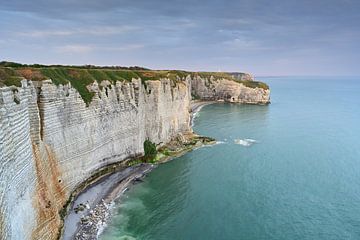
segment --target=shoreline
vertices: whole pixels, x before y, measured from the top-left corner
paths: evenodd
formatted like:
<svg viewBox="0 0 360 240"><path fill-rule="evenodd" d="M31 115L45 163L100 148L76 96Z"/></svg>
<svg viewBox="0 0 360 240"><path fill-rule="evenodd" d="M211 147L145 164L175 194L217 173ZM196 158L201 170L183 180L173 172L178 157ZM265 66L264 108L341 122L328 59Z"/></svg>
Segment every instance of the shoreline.
<svg viewBox="0 0 360 240"><path fill-rule="evenodd" d="M69 206L69 209L64 219L64 224L63 231L60 238L65 240L70 239L97 239L101 229L103 229L109 216L109 211L113 200L117 199L126 188L132 183L139 181L151 170L157 166L149 163L141 163L134 166L126 166L111 173L103 176L88 185L75 197L73 199Z"/></svg>
<svg viewBox="0 0 360 240"><path fill-rule="evenodd" d="M191 105L190 110L191 108L190 124L192 128L194 125L194 120L196 116L204 106L212 104L217 103L217 101L210 101L194 100L196 101L191 101Z"/></svg>
<svg viewBox="0 0 360 240"><path fill-rule="evenodd" d="M217 101L206 101L198 100L195 100L191 101L191 107L190 107L192 115L197 112L201 110L201 108L207 105L213 104L219 102Z"/></svg>
<svg viewBox="0 0 360 240"><path fill-rule="evenodd" d="M182 140L172 140L162 148L166 149L170 146L175 149L170 156L161 154L160 158L154 163L139 163L135 165L130 165L132 161L137 161L138 157L126 159L114 165L105 167L94 174L94 178L90 177L83 185L73 193L69 200L69 204L64 209L66 213L63 219L63 226L59 238L65 240L71 239L82 240L96 240L105 228L111 214L111 207L115 200L119 199L128 188L135 184L143 181L142 179L151 171L159 165L179 157L190 151L203 146L217 143L214 139L200 136L193 133L188 133L181 136ZM191 112L190 123L193 127L193 121L196 115L203 106L215 103L215 101L191 101Z"/></svg>

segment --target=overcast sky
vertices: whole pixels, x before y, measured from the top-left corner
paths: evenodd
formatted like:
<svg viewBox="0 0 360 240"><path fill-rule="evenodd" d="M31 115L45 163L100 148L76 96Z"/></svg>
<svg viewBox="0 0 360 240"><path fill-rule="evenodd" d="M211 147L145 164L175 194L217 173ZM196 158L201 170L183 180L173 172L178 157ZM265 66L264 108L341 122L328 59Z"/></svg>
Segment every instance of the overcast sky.
<svg viewBox="0 0 360 240"><path fill-rule="evenodd" d="M124 66L137 65L157 69L173 69L219 71L245 71L260 75L360 75L360 0L209 0L205 1L187 0L131 0L127 1L117 0L12 0L0 2L0 59L25 63L119 65Z"/></svg>

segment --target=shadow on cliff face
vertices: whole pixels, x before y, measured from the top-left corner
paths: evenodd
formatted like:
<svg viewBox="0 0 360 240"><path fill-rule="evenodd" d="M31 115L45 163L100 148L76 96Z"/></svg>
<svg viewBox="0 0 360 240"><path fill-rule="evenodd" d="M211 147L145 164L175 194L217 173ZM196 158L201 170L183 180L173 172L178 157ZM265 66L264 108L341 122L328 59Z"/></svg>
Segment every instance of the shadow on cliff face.
<svg viewBox="0 0 360 240"><path fill-rule="evenodd" d="M3 211L0 207L0 233L5 233L5 228L4 230L5 227L3 213L2 215Z"/></svg>
<svg viewBox="0 0 360 240"><path fill-rule="evenodd" d="M59 212L63 207L69 194L66 193L64 185L61 180L62 174L55 155L48 145L41 143L38 145L32 144L35 163L36 173L36 192L34 198L34 205L37 210L37 227L32 234L32 239L57 239L62 222Z"/></svg>

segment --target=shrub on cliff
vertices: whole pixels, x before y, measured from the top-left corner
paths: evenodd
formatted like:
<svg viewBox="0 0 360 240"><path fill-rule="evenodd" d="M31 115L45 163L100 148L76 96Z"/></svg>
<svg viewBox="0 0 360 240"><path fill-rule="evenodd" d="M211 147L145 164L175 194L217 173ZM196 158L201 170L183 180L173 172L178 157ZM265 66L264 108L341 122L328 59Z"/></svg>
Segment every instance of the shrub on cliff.
<svg viewBox="0 0 360 240"><path fill-rule="evenodd" d="M146 162L150 162L151 161L156 157L157 153L156 144L152 142L148 139L147 138L144 142L144 159Z"/></svg>

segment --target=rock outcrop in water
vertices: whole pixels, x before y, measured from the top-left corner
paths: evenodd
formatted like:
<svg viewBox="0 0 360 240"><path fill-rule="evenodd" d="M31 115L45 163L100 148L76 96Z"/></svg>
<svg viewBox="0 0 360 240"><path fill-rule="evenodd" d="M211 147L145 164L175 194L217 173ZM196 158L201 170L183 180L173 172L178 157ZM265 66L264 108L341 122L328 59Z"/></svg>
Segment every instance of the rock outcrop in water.
<svg viewBox="0 0 360 240"><path fill-rule="evenodd" d="M112 84L108 81L102 81L100 87L97 81L87 87L95 94L88 107L77 90L70 85L54 85L51 80L36 82L22 80L22 87L0 87L0 227L1 239L56 239L62 226L63 208L67 203L72 192L98 169L106 165L143 154L143 143L147 138L156 143L166 143L180 133L191 131L189 114L191 97L191 93L205 100L224 100L232 102L253 103L269 103L269 89L245 87L242 83L223 79L208 79L189 76L178 81L168 79L150 80L144 83L139 79Z"/></svg>

